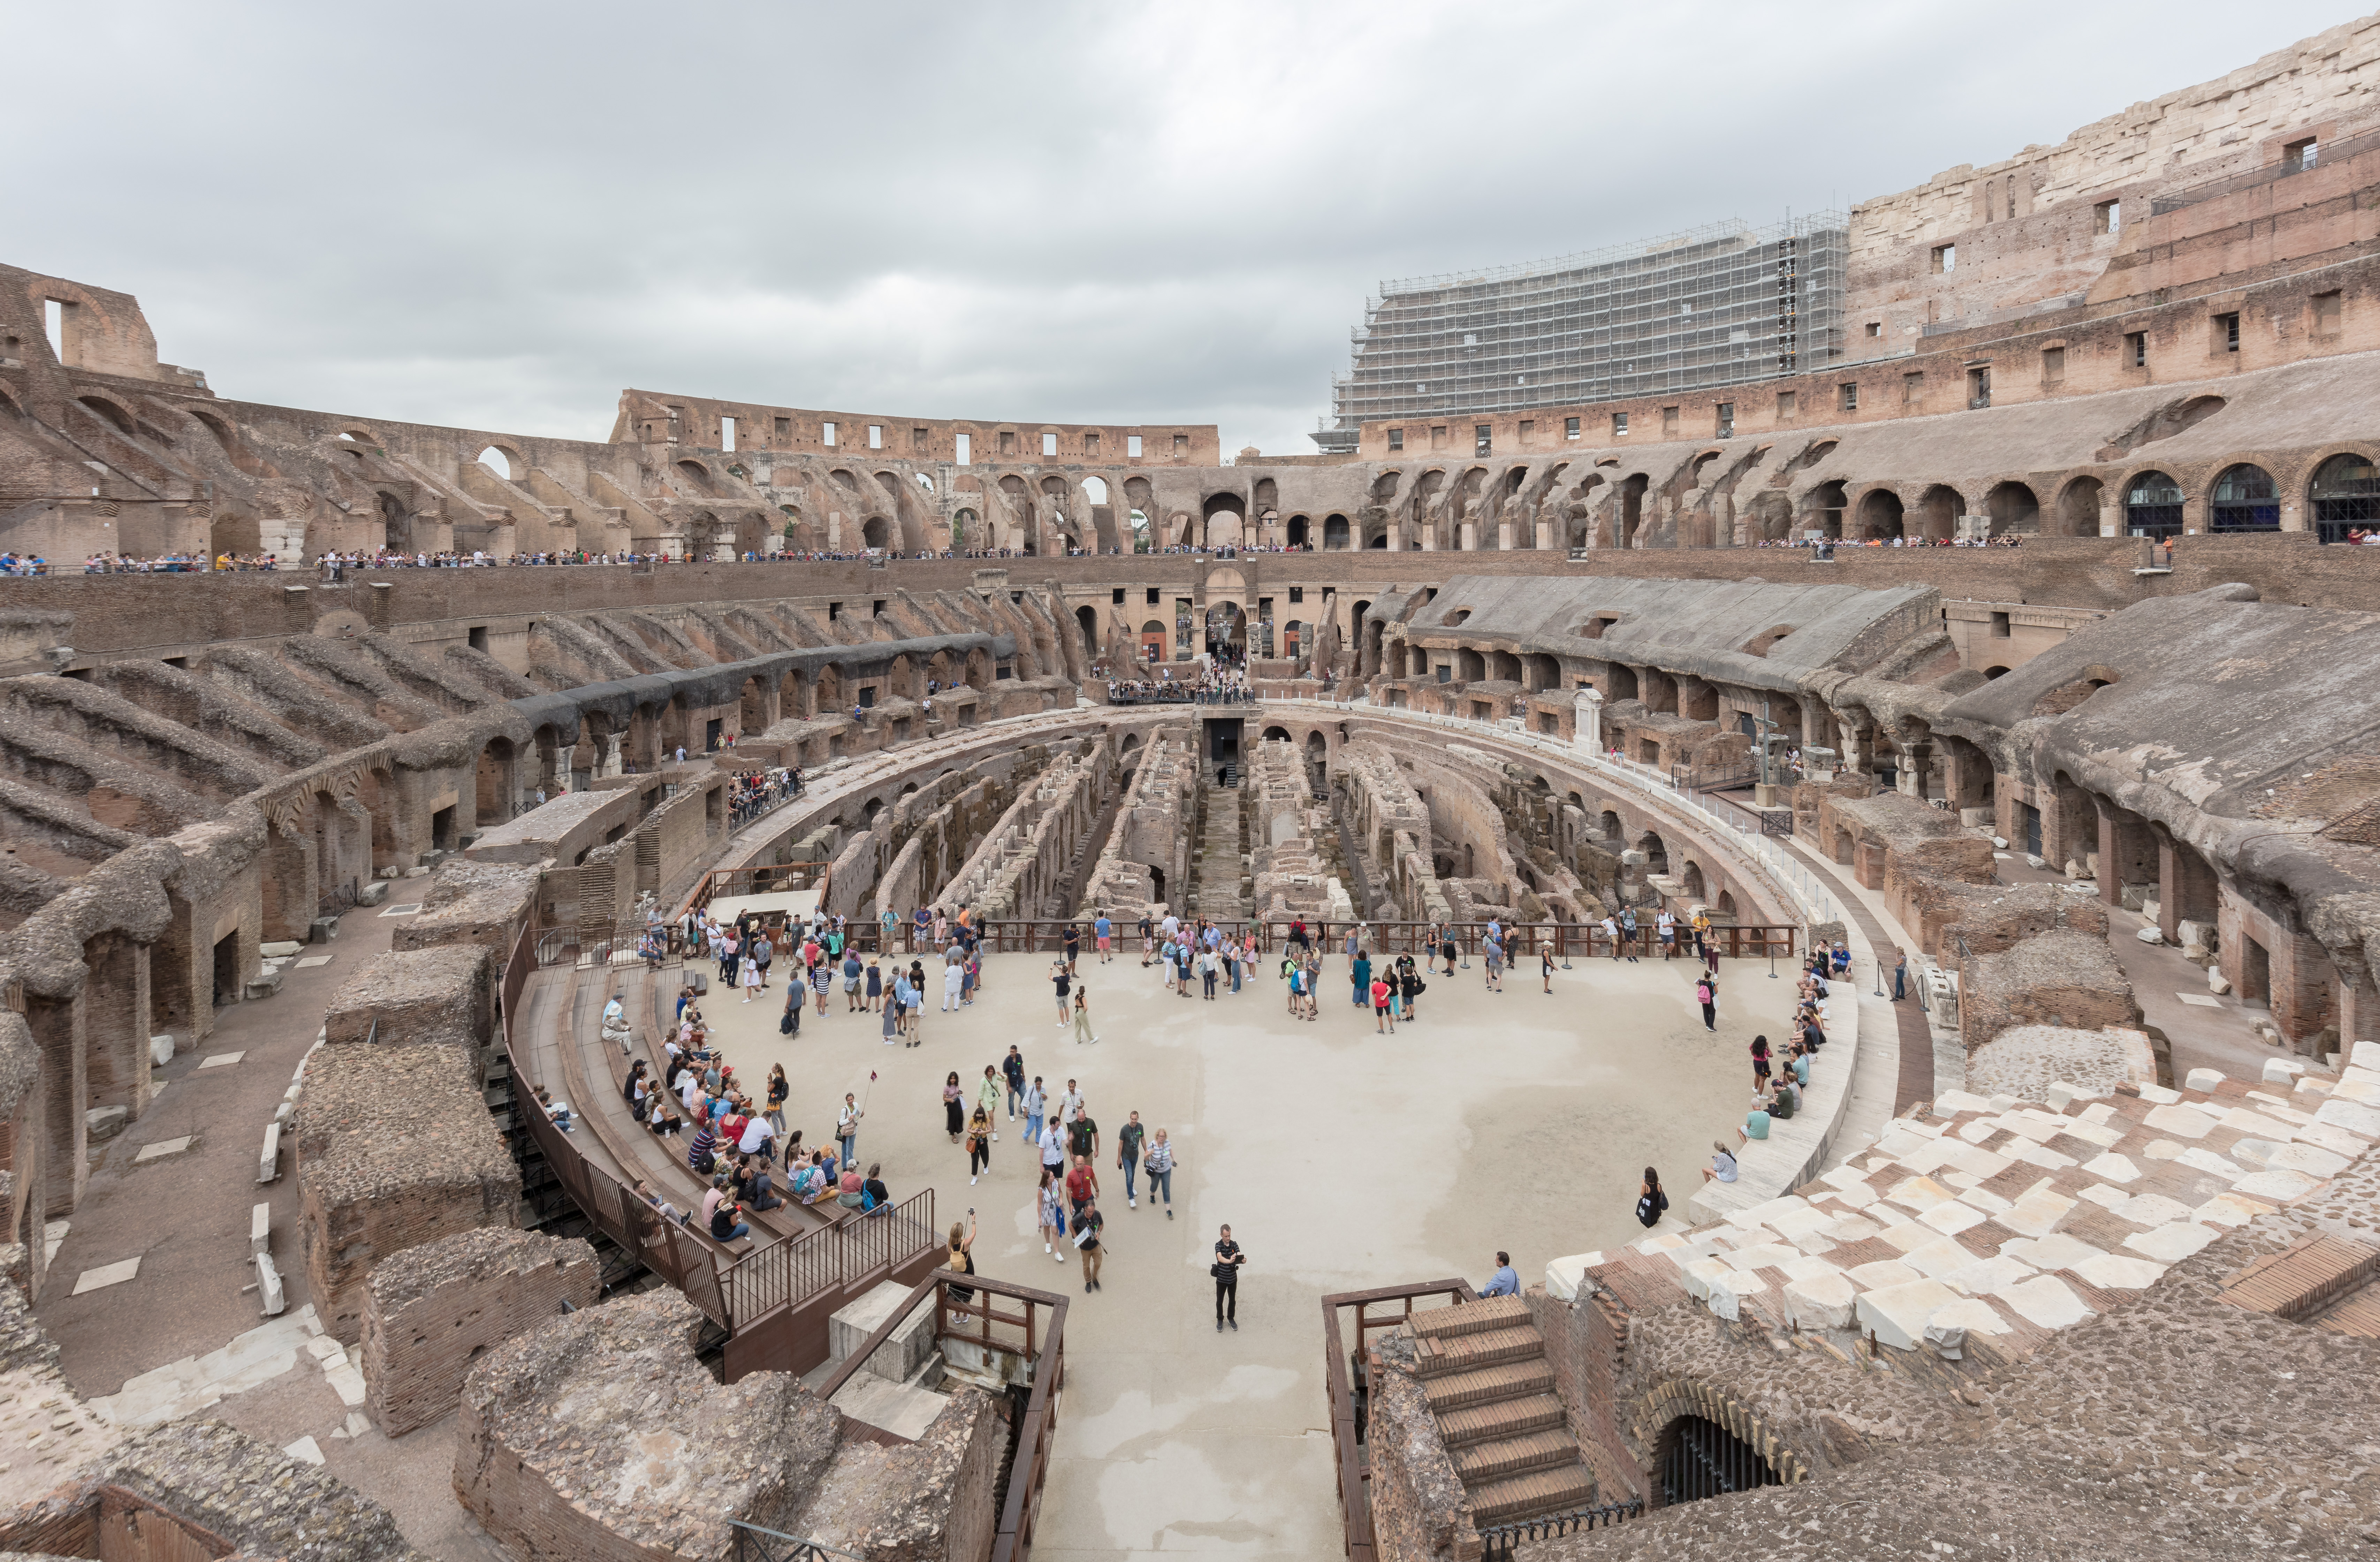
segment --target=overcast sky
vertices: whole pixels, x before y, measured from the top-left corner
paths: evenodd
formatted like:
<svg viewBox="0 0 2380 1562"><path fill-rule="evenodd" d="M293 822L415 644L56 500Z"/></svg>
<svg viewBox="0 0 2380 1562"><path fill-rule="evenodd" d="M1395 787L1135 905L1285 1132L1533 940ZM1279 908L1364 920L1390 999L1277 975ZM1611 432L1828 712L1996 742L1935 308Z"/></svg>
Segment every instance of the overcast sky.
<svg viewBox="0 0 2380 1562"><path fill-rule="evenodd" d="M79 3L11 8L0 261L138 294L167 360L203 369L225 397L601 441L624 386L903 416L1220 423L1224 447L1305 453L1366 295L1382 278L1536 259L1735 216L1757 223L1908 188L1957 163L1985 164L2172 89L2218 76L2356 13L2298 0L1942 4L1402 5L632 5L129 6Z"/></svg>

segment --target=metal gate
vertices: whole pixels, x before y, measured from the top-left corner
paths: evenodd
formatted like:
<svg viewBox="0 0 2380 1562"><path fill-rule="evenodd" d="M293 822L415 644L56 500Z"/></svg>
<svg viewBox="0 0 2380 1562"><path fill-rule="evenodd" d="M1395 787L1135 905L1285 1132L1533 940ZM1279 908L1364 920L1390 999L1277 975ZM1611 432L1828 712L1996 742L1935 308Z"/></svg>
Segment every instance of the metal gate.
<svg viewBox="0 0 2380 1562"><path fill-rule="evenodd" d="M1660 1469L1664 1506L1783 1483L1767 1460L1749 1444L1712 1421L1697 1416L1682 1417L1670 1430Z"/></svg>

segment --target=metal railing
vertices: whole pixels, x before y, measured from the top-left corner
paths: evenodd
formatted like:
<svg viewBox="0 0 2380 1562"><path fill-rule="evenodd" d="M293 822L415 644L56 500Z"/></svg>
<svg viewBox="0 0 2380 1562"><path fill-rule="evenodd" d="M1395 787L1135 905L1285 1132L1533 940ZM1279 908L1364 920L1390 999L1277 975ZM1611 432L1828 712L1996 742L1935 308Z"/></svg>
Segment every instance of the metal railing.
<svg viewBox="0 0 2380 1562"><path fill-rule="evenodd" d="M1332 1432L1339 1502L1342 1519L1342 1546L1351 1562L1378 1562L1368 1504L1368 1465L1365 1447L1366 1387L1358 1397L1365 1338L1369 1331L1398 1327L1414 1316L1414 1300L1446 1295L1454 1306L1478 1300L1473 1287L1458 1277L1421 1284L1327 1295L1321 1299L1325 1331L1326 1381ZM1356 1310L1355 1340L1352 1352L1343 1347L1340 1313L1350 1305ZM1395 1316L1368 1317L1368 1309L1389 1301L1402 1304Z"/></svg>
<svg viewBox="0 0 2380 1562"><path fill-rule="evenodd" d="M1478 1531L1483 1543L1482 1562L1509 1562L1521 1542L1548 1540L1577 1531L1610 1527L1642 1515L1645 1506L1642 1499L1631 1499L1557 1515L1547 1515L1483 1528Z"/></svg>
<svg viewBox="0 0 2380 1562"><path fill-rule="evenodd" d="M901 1264L942 1244L934 1224L934 1190L929 1187L902 1202L868 1212L843 1211L827 1226L747 1251L716 1273L725 1323L740 1331L774 1311L800 1304L831 1288L847 1288L875 1275L889 1275Z"/></svg>
<svg viewBox="0 0 2380 1562"><path fill-rule="evenodd" d="M1361 930L1360 947L1370 954L1435 954L1451 940L1464 961L1480 953L1488 936L1488 922L1437 924L1420 921L1316 920L1305 922L1307 945L1324 954L1343 954L1346 934ZM1507 960L1520 960L1548 945L1556 958L1611 956L1614 944L1597 922L1500 922ZM988 921L978 925L985 953L1062 952L1067 928L1075 928L1081 952L1094 952L1090 919L1025 921ZM1801 929L1792 924L1712 924L1706 936L1728 958L1791 957ZM1293 921L1214 919L1210 924L1233 940L1254 932L1260 954L1280 953L1293 943ZM905 922L895 929L893 955L935 954L929 938L918 939L914 924ZM1661 946L1649 920L1633 937L1621 934L1619 953L1658 953ZM1117 924L1116 954L1136 956L1137 929ZM1681 921L1674 952L1683 957L1690 950L1690 930Z"/></svg>
<svg viewBox="0 0 2380 1562"><path fill-rule="evenodd" d="M860 1562L855 1554L839 1551L814 1541L796 1537L736 1519L728 1519L733 1543L729 1556L735 1562L824 1562L828 1559L843 1559L846 1562Z"/></svg>

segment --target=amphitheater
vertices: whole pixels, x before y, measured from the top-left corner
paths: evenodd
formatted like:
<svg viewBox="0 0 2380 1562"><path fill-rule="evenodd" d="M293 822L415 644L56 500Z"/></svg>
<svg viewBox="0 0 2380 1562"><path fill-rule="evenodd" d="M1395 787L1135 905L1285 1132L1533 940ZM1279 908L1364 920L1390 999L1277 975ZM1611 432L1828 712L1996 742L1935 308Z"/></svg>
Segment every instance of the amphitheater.
<svg viewBox="0 0 2380 1562"><path fill-rule="evenodd" d="M625 390L608 440L527 437L229 400L172 364L131 295L0 266L0 550L50 567L0 580L0 1553L110 1558L1105 1558L1178 1551L1280 1558L2352 1556L2380 1546L2380 18L2366 18L2037 147L1852 209L1840 324L1777 318L1775 360L1697 389L1580 404L1367 416L1305 456L1223 455L1217 428L906 418ZM847 1091L892 1197L880 1213L784 1203L735 1242L671 1220L706 1184L622 1099L698 977L711 1039L747 1081L784 1065L790 1125L825 1144ZM967 911L987 949L979 1000L895 1048L829 992L786 1036L777 982L755 1010L646 930L702 908L845 919L869 958L938 962L916 910ZM1171 1132L1180 1165L1165 1210L1103 1190L1112 1300L1036 1250L1032 1158L1010 1124L979 1180L942 1134L943 1075L972 1083L1014 1043L1052 1092L1077 1077L1110 1141L1129 1111ZM1694 1175L1746 1119L1748 1041L1789 1027L1799 966L1840 944L1809 1090L1723 1183ZM1136 924L1172 913L1259 941L1254 991L1176 995L1146 969ZM1393 1036L1339 1007L1349 956L1424 952L1439 929L1460 956ZM1613 947L1606 917L1707 917L1720 998L1706 1031L1689 958ZM1124 952L1079 958L1098 1044L1051 1026L1050 963L1100 913ZM1270 964L1301 921L1326 953L1318 1021L1293 1016ZM1232 1330L1208 1328L1209 1244L1227 1223L1250 1257ZM77 571L83 557L273 556L277 569ZM1222 660L1246 675L1230 703L1148 697ZM942 1233L973 1218L977 1273L953 1287ZM1633 1218L1648 1162L1675 1199L1649 1230ZM1514 956L1500 993L1484 980L1491 926ZM1504 1250L1520 1293L1479 1294Z"/></svg>

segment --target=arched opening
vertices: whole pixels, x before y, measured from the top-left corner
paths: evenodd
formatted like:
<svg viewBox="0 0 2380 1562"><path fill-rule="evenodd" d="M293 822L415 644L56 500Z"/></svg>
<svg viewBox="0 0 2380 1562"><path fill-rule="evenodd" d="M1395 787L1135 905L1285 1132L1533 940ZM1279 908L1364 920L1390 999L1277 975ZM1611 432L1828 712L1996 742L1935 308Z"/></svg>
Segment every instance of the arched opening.
<svg viewBox="0 0 2380 1562"><path fill-rule="evenodd" d="M1244 524L1244 502L1238 495L1225 494L1209 496L1203 507L1203 542L1206 546L1215 548L1237 546L1241 543ZM1192 538L1194 544L1202 539Z"/></svg>
<svg viewBox="0 0 2380 1562"><path fill-rule="evenodd" d="M2228 467L2218 475L2211 494L2210 531L2216 532L2277 531L2279 528L2279 511L2277 488L2270 475L2261 467L2244 463Z"/></svg>
<svg viewBox="0 0 2380 1562"><path fill-rule="evenodd" d="M1834 480L1816 485L1803 500L1801 511L1801 527L1805 531L1817 531L1829 540L1843 537L1844 513L1848 504L1845 484L1842 480Z"/></svg>
<svg viewBox="0 0 2380 1562"><path fill-rule="evenodd" d="M1706 890L1704 873L1698 863L1689 860L1684 863L1680 878L1685 897L1692 903L1701 903L1706 899Z"/></svg>
<svg viewBox="0 0 2380 1562"><path fill-rule="evenodd" d="M1307 766L1318 775L1327 770L1328 751L1327 739L1320 731L1308 732L1305 744L1305 754Z"/></svg>
<svg viewBox="0 0 2380 1562"><path fill-rule="evenodd" d="M1922 495L1919 504L1920 518L1916 536L1929 541L1947 540L1955 536L1959 519L1966 511L1962 495L1947 485L1937 484L1928 487Z"/></svg>
<svg viewBox="0 0 2380 1562"><path fill-rule="evenodd" d="M1350 546L1350 525L1347 516L1337 514L1327 516L1324 525L1323 547L1325 551L1344 551Z"/></svg>
<svg viewBox="0 0 2380 1562"><path fill-rule="evenodd" d="M2326 459L2317 470L2308 490L2312 519L2321 543L2347 542L2352 532L2368 530L2380 520L2380 473L2367 457L2343 453Z"/></svg>
<svg viewBox="0 0 2380 1562"><path fill-rule="evenodd" d="M1618 544L1624 547L1633 546L1643 519L1643 497L1650 482L1646 474L1639 473L1627 478L1618 487L1619 524Z"/></svg>
<svg viewBox="0 0 2380 1562"><path fill-rule="evenodd" d="M2100 689L2120 681L2120 674L2114 669L2095 664L2083 669L2082 675L2046 692L2036 700L2028 714L2036 717L2062 715L2074 710Z"/></svg>
<svg viewBox="0 0 2380 1562"><path fill-rule="evenodd" d="M1859 536L1865 540L1890 540L1903 535L1903 506L1899 495L1888 489L1872 489L1863 496L1858 507Z"/></svg>
<svg viewBox="0 0 2380 1562"><path fill-rule="evenodd" d="M1985 504L1991 534L1995 536L2015 533L2034 533L2038 531L2040 506L2037 496L2027 484L2010 481L1995 485L1986 494Z"/></svg>
<svg viewBox="0 0 2380 1562"><path fill-rule="evenodd" d="M1485 659L1480 652L1465 648L1457 650L1455 678L1465 683L1484 681L1487 676Z"/></svg>
<svg viewBox="0 0 2380 1562"><path fill-rule="evenodd" d="M1309 521L1306 516L1300 514L1290 517L1285 529L1284 541L1288 547L1308 550L1312 544Z"/></svg>
<svg viewBox="0 0 2380 1562"><path fill-rule="evenodd" d="M1658 833L1649 830L1638 838L1634 848L1645 855L1645 872L1649 874L1666 874L1669 871L1665 844Z"/></svg>
<svg viewBox="0 0 2380 1562"><path fill-rule="evenodd" d="M2126 491L2125 505L2128 534L2135 537L2171 538L2182 531L2184 494L2172 478L2161 471L2150 470L2136 477Z"/></svg>
<svg viewBox="0 0 2380 1562"><path fill-rule="evenodd" d="M1148 554L1151 546L1148 515L1143 509L1135 508L1129 513L1129 522L1132 533L1133 552L1136 554Z"/></svg>
<svg viewBox="0 0 2380 1562"><path fill-rule="evenodd" d="M515 475L512 462L507 453L496 446L491 445L482 449L476 458L477 461L499 477L510 482Z"/></svg>
<svg viewBox="0 0 2380 1562"><path fill-rule="evenodd" d="M1290 735L1286 728L1279 726L1273 726L1264 728L1261 740L1268 741L1279 740L1283 741L1290 741Z"/></svg>
<svg viewBox="0 0 2380 1562"><path fill-rule="evenodd" d="M2059 496L2057 534L2064 536L2095 536L2099 534L2104 486L2097 479L2082 477L2068 484Z"/></svg>
<svg viewBox="0 0 2380 1562"><path fill-rule="evenodd" d="M1094 608L1085 604L1076 610L1075 616L1081 636L1084 654L1087 659L1096 659L1099 652L1098 637L1098 616Z"/></svg>
<svg viewBox="0 0 2380 1562"><path fill-rule="evenodd" d="M1738 913L1730 892L1722 890L1712 909L1712 915L1715 921L1733 921Z"/></svg>
<svg viewBox="0 0 2380 1562"><path fill-rule="evenodd" d="M1615 842L1622 837L1624 826L1615 812L1606 809L1599 812L1597 819L1597 831L1602 839L1608 842Z"/></svg>
<svg viewBox="0 0 2380 1562"><path fill-rule="evenodd" d="M1663 1507L1784 1483L1766 1458L1751 1445L1714 1421L1689 1414L1679 1418L1663 1430L1655 1446Z"/></svg>
<svg viewBox="0 0 2380 1562"><path fill-rule="evenodd" d="M977 535L978 518L974 509L962 507L953 517L951 544L953 550L964 551L974 545L973 540Z"/></svg>
<svg viewBox="0 0 2380 1562"><path fill-rule="evenodd" d="M1145 621L1139 634L1141 655L1144 662L1153 664L1165 660L1167 646L1167 633L1164 624L1160 620L1152 618Z"/></svg>
<svg viewBox="0 0 2380 1562"><path fill-rule="evenodd" d="M871 551L886 549L889 545L890 536L890 524L884 517L868 517L863 524L862 532L864 546Z"/></svg>

